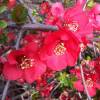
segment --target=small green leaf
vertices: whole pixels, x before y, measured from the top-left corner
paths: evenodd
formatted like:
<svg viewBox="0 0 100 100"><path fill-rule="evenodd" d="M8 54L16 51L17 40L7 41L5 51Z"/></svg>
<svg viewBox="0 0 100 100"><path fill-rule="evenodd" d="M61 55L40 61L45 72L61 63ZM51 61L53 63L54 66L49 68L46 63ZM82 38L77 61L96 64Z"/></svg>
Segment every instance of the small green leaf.
<svg viewBox="0 0 100 100"><path fill-rule="evenodd" d="M91 57L89 56L86 57L87 60L91 60Z"/></svg>
<svg viewBox="0 0 100 100"><path fill-rule="evenodd" d="M93 7L95 3L94 4L94 0L89 0L87 4L87 7L92 8Z"/></svg>
<svg viewBox="0 0 100 100"><path fill-rule="evenodd" d="M33 17L34 16L38 15L38 13L36 9L34 9L32 13Z"/></svg>
<svg viewBox="0 0 100 100"><path fill-rule="evenodd" d="M3 34L0 35L0 44L3 44L7 42L7 35L3 33Z"/></svg>
<svg viewBox="0 0 100 100"><path fill-rule="evenodd" d="M7 10L7 7L5 6L0 6L0 14Z"/></svg>
<svg viewBox="0 0 100 100"><path fill-rule="evenodd" d="M2 28L2 29L7 27L7 25L6 21L2 20L0 20L0 28Z"/></svg>

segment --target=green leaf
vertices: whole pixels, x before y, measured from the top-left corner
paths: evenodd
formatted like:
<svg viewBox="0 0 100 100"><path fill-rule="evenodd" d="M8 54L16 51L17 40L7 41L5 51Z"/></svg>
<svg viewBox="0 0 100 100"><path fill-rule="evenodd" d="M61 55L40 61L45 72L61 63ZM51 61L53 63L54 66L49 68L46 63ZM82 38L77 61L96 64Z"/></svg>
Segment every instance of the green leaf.
<svg viewBox="0 0 100 100"><path fill-rule="evenodd" d="M6 21L2 20L0 20L0 28L2 28L2 29L7 27L7 25Z"/></svg>
<svg viewBox="0 0 100 100"><path fill-rule="evenodd" d="M5 6L0 6L0 14L7 10L7 7Z"/></svg>
<svg viewBox="0 0 100 100"><path fill-rule="evenodd" d="M27 21L28 11L22 4L20 4L16 6L12 12L12 20L17 24L23 24Z"/></svg>

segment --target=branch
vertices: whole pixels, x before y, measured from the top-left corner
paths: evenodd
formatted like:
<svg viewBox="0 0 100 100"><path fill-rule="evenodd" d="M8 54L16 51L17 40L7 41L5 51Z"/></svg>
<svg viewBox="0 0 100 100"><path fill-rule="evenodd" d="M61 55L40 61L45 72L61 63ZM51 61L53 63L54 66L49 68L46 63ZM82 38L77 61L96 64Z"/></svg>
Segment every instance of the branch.
<svg viewBox="0 0 100 100"><path fill-rule="evenodd" d="M54 31L58 30L58 28L59 27L50 25L40 24L26 24L22 26L22 29L27 29L25 30L29 29L34 30L32 29L36 30L47 31L51 31L49 30Z"/></svg>
<svg viewBox="0 0 100 100"><path fill-rule="evenodd" d="M24 30L33 30L46 31L51 31L49 30L54 31L58 30L60 29L56 26L51 25L39 24L34 24L28 23L20 27L14 23L12 22L8 22L8 27L17 28L19 28L20 30L20 28Z"/></svg>

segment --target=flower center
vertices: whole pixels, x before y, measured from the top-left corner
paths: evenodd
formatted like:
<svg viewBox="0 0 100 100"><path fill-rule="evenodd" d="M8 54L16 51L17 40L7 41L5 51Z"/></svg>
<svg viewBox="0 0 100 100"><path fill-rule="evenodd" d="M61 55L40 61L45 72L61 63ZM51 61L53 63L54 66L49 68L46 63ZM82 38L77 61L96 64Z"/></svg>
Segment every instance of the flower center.
<svg viewBox="0 0 100 100"><path fill-rule="evenodd" d="M64 24L64 26L66 26L70 31L75 32L79 29L79 24L76 22L70 22L72 23Z"/></svg>
<svg viewBox="0 0 100 100"><path fill-rule="evenodd" d="M86 79L86 83L87 87L93 87L93 82L91 78L90 77L87 81Z"/></svg>
<svg viewBox="0 0 100 100"><path fill-rule="evenodd" d="M27 58L26 56L20 56L22 57L18 57L17 62L18 60L19 68L23 69L27 69L33 67L34 62L35 63L34 59Z"/></svg>
<svg viewBox="0 0 100 100"><path fill-rule="evenodd" d="M64 43L61 43L57 44L54 50L54 52L57 56L62 55L65 53L66 49L64 45Z"/></svg>

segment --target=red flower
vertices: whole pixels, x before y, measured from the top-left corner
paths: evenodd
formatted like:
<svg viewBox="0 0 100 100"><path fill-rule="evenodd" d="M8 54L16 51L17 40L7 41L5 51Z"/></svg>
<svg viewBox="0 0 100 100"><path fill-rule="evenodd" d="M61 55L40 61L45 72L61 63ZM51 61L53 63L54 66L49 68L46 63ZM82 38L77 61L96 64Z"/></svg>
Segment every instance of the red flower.
<svg viewBox="0 0 100 100"><path fill-rule="evenodd" d="M52 33L51 34L51 35L46 38L45 41L44 47L42 49L40 53L40 56L41 60L45 61L48 67L52 69L52 70L59 71L65 68L66 68L67 65L72 66L74 66L76 63L78 56L80 48L79 47L79 42L77 38L73 35L72 34L72 33L66 30L59 30L59 31Z"/></svg>
<svg viewBox="0 0 100 100"><path fill-rule="evenodd" d="M100 89L100 84L96 83L92 78L93 77L90 78L88 77L85 82L90 96L95 96L96 94L96 89ZM79 80L74 83L74 87L79 91L83 91L85 92L85 89L84 91L83 87L82 81Z"/></svg>
<svg viewBox="0 0 100 100"><path fill-rule="evenodd" d="M21 42L22 45L27 47L24 48L28 48L32 49L31 47L33 47L33 52L34 51L35 51L41 47L43 43L43 38L41 34L27 34L23 39ZM30 45L30 46L29 47L29 45Z"/></svg>
<svg viewBox="0 0 100 100"><path fill-rule="evenodd" d="M16 80L23 79L27 81L29 83L31 83L40 77L45 71L46 67L44 63L39 60L38 56L35 51L31 52L33 51L28 49L30 48L25 48L27 49L19 50L15 50L11 52L10 53L7 58L8 58L8 62L6 62L4 66L3 73L6 79L11 80Z"/></svg>
<svg viewBox="0 0 100 100"><path fill-rule="evenodd" d="M7 35L8 39L8 42L10 42L16 39L16 37L14 33L13 32L9 32Z"/></svg>

